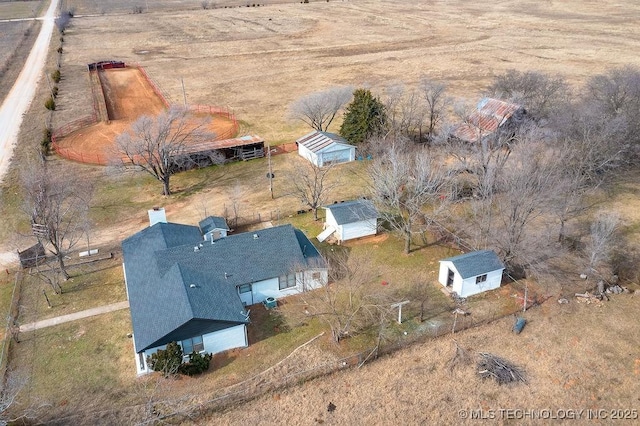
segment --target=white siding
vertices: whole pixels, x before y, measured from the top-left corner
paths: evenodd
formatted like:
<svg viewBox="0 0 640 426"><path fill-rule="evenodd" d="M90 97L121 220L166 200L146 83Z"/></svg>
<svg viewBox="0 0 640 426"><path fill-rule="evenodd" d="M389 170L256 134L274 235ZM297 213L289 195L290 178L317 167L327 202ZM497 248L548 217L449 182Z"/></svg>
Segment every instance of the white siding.
<svg viewBox="0 0 640 426"><path fill-rule="evenodd" d="M476 284L476 277L472 277L462 281L461 287L458 293L461 297L466 297L470 296L486 291L494 289L499 288L501 283L502 277L502 270L498 270L487 273L487 280L484 282Z"/></svg>
<svg viewBox="0 0 640 426"><path fill-rule="evenodd" d="M203 335L203 339L204 351L211 354L215 354L223 351L240 347L248 347L246 328L245 324L241 324ZM143 352L141 365L139 354L135 353L135 362L138 375L146 374L153 371L147 366L146 361L147 357L158 351L167 349L164 345L149 349Z"/></svg>
<svg viewBox="0 0 640 426"><path fill-rule="evenodd" d="M343 146L337 145L335 150L328 150L321 153L321 166L329 163L341 163L353 161L355 158L355 148L344 148Z"/></svg>
<svg viewBox="0 0 640 426"><path fill-rule="evenodd" d="M486 291L499 288L502 280L502 269L487 273L487 281L477 284L476 283L476 277L471 277L464 280L462 278L452 262L446 261L441 261L438 280L444 287L447 284L448 272L450 268L454 273L454 278L451 290L456 292L461 297L467 297Z"/></svg>
<svg viewBox="0 0 640 426"><path fill-rule="evenodd" d="M329 209L325 209L326 213L325 221L326 225L332 226L333 228L337 230L339 226L336 221L332 211Z"/></svg>
<svg viewBox="0 0 640 426"><path fill-rule="evenodd" d="M312 152L301 144L299 144L298 147L298 154L309 161L313 164L319 166L318 162L318 158L316 154Z"/></svg>
<svg viewBox="0 0 640 426"><path fill-rule="evenodd" d="M204 335L203 340L204 348L205 352L213 354L227 350L242 347L247 347L248 345L246 334L246 326L243 324L234 326L215 332Z"/></svg>
<svg viewBox="0 0 640 426"><path fill-rule="evenodd" d="M369 219L371 220L366 220L342 225L339 230L340 238L341 241L344 241L376 234L377 226L377 219Z"/></svg>

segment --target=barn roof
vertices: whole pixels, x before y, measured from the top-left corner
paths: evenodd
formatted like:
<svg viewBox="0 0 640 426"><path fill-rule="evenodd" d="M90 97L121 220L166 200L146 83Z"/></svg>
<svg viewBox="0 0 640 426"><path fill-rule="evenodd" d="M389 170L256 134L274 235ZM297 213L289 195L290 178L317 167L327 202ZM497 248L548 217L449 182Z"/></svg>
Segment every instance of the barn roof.
<svg viewBox="0 0 640 426"><path fill-rule="evenodd" d="M326 209L331 211L338 225L340 225L378 218L378 213L371 200L361 199L332 204L324 207Z"/></svg>
<svg viewBox="0 0 640 426"><path fill-rule="evenodd" d="M235 286L273 278L287 274L298 266L326 267L323 258L305 235L290 225L285 225L231 236L211 242L203 240L199 227L169 223L157 223L125 239L122 244L127 290L134 333L135 348L138 352L174 341L192 337L197 331L202 334L233 325L247 323L243 306Z"/></svg>
<svg viewBox="0 0 640 426"><path fill-rule="evenodd" d="M348 144L347 141L337 134L327 132L313 131L297 139L296 143L303 146L312 152L317 153L326 150L332 146L341 145L348 147L353 147L353 145Z"/></svg>
<svg viewBox="0 0 640 426"><path fill-rule="evenodd" d="M474 142L485 136L494 132L514 115L518 111L524 109L519 105L492 98L484 98L479 101L476 111L469 115L466 123L462 123L453 130L452 135L458 139L469 142Z"/></svg>
<svg viewBox="0 0 640 426"><path fill-rule="evenodd" d="M495 271L504 269L504 265L499 258L496 253L490 250L481 250L467 253L441 260L441 262L448 261L453 263L456 269L463 279L469 278Z"/></svg>
<svg viewBox="0 0 640 426"><path fill-rule="evenodd" d="M231 148L257 144L260 145L264 145L264 139L255 135L247 135L242 137L219 140L210 140L187 144L185 146L184 154L192 154L217 150L222 149L227 149Z"/></svg>

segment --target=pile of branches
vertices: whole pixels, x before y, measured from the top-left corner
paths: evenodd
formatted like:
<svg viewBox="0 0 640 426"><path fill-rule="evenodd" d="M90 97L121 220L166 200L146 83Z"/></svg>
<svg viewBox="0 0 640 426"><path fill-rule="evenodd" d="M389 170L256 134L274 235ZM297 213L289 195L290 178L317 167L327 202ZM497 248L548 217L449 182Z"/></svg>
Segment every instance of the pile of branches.
<svg viewBox="0 0 640 426"><path fill-rule="evenodd" d="M506 360L492 354L486 353L479 353L480 359L477 364L479 376L484 379L491 378L495 379L498 384L506 384L516 382L526 382L523 370Z"/></svg>

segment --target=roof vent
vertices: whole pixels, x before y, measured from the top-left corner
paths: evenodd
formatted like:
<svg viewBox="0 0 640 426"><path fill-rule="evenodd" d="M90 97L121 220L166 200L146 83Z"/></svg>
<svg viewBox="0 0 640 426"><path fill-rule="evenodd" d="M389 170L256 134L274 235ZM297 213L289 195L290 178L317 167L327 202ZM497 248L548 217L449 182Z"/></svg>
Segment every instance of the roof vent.
<svg viewBox="0 0 640 426"><path fill-rule="evenodd" d="M253 238L254 240L259 238L258 234L253 234Z"/></svg>
<svg viewBox="0 0 640 426"><path fill-rule="evenodd" d="M194 246L194 252L198 252L200 249L200 247L198 246Z"/></svg>
<svg viewBox="0 0 640 426"><path fill-rule="evenodd" d="M190 287L191 288L195 288L198 287L194 284L190 284L189 288Z"/></svg>
<svg viewBox="0 0 640 426"><path fill-rule="evenodd" d="M224 274L225 279L228 279L228 274L226 271Z"/></svg>

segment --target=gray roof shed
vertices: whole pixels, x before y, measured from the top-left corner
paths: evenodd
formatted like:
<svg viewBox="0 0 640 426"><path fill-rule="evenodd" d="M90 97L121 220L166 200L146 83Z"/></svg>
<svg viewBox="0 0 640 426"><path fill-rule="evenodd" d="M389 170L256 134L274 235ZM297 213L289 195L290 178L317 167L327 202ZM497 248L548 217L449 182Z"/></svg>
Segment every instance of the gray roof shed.
<svg viewBox="0 0 640 426"><path fill-rule="evenodd" d="M378 218L378 212L374 205L370 200L364 199L359 199L325 206L324 208L331 211L338 225L340 225Z"/></svg>
<svg viewBox="0 0 640 426"><path fill-rule="evenodd" d="M445 259L442 260L452 262L463 279L469 278L485 274L494 271L504 269L504 265L495 252L488 250L481 250L463 254Z"/></svg>

